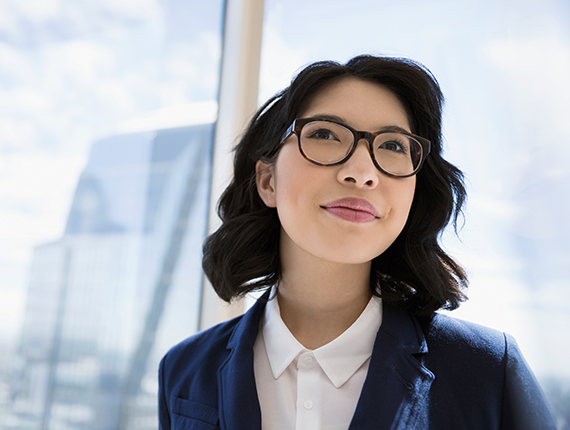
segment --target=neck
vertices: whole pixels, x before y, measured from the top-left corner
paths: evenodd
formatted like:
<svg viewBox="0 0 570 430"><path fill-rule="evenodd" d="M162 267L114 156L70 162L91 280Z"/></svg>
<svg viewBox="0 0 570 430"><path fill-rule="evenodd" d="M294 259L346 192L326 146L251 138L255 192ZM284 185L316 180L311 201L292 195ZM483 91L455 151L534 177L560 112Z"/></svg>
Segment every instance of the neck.
<svg viewBox="0 0 570 430"><path fill-rule="evenodd" d="M336 338L352 325L360 315L368 303L371 296L370 285L370 262L356 265L340 264L322 261L312 256L304 255L294 261L282 258L281 264L282 270L282 275L278 291L278 300L282 319L296 339L304 346L309 349L315 349L328 343Z"/></svg>

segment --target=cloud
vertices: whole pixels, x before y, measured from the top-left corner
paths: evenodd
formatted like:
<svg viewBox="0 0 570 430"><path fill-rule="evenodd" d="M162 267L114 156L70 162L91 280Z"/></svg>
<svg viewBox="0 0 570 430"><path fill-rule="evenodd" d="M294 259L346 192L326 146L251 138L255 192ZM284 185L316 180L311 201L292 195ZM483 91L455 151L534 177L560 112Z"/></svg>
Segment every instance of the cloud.
<svg viewBox="0 0 570 430"><path fill-rule="evenodd" d="M289 85L293 76L305 65L309 62L309 54L306 49L296 46L294 47L289 45L282 36L282 31L280 22L279 9L270 11L268 18L264 25L264 34L261 57L259 100L259 104L263 104L268 99L276 93Z"/></svg>
<svg viewBox="0 0 570 430"><path fill-rule="evenodd" d="M0 40L4 39L16 44L31 47L39 46L46 41L63 40L69 40L78 37L83 37L88 34L112 32L125 25L132 26L159 27L164 19L164 12L159 0L101 0L97 1L85 0L3 0L0 4Z"/></svg>
<svg viewBox="0 0 570 430"><path fill-rule="evenodd" d="M85 157L76 156L65 157L36 152L32 153L24 153L4 154L0 159L0 238L0 259L23 262L28 259L32 248L40 242L57 239L62 234L73 194L80 172L85 163Z"/></svg>
<svg viewBox="0 0 570 430"><path fill-rule="evenodd" d="M502 221L506 223L510 222L518 216L520 215L520 208L510 201L487 195L476 194L470 198L470 204L473 209L479 211L483 214L490 216L494 220Z"/></svg>
<svg viewBox="0 0 570 430"><path fill-rule="evenodd" d="M11 152L15 150L29 150L35 147L39 139L38 127L28 118L6 117L0 117L0 151L4 152L8 151Z"/></svg>
<svg viewBox="0 0 570 430"><path fill-rule="evenodd" d="M165 78L159 88L161 103L164 105L181 103L191 100L199 101L213 98L217 93L217 88L219 81L219 71L221 56L221 36L219 32L209 31L203 31L192 38L192 43L179 42L169 47L164 62L164 68Z"/></svg>
<svg viewBox="0 0 570 430"><path fill-rule="evenodd" d="M515 110L524 120L536 123L540 122L541 127L551 127L567 136L570 134L570 123L567 119L567 113L570 109L570 46L570 42L567 33L553 17L550 22L546 23L544 28L535 29L535 33L522 36L499 39L489 43L484 51L490 61L500 70L513 101L512 105Z"/></svg>
<svg viewBox="0 0 570 430"><path fill-rule="evenodd" d="M6 88L10 88L23 83L32 83L36 81L37 75L37 69L34 68L34 64L27 57L23 55L21 51L5 43L0 43L0 76L2 79L0 86ZM0 21L0 28L4 27Z"/></svg>
<svg viewBox="0 0 570 430"><path fill-rule="evenodd" d="M64 81L59 82L57 88L61 88L61 85L70 85L70 82L91 83L103 76L108 75L113 72L116 62L116 55L111 46L106 46L100 43L88 40L74 40L64 43L46 47L42 53L43 61L45 65L48 79L54 74Z"/></svg>
<svg viewBox="0 0 570 430"><path fill-rule="evenodd" d="M130 133L180 127L192 125L213 123L216 120L218 107L216 101L211 100L199 102L168 106L127 121L117 126L117 133Z"/></svg>
<svg viewBox="0 0 570 430"><path fill-rule="evenodd" d="M3 0L0 4L0 37L7 37L13 39L19 37L24 29L24 24L28 23L34 25L56 18L61 6L62 0L28 0L24 1L14 0Z"/></svg>
<svg viewBox="0 0 570 430"><path fill-rule="evenodd" d="M112 12L117 15L129 19L150 22L163 19L163 9L158 0L102 0L98 2L102 8L107 12Z"/></svg>

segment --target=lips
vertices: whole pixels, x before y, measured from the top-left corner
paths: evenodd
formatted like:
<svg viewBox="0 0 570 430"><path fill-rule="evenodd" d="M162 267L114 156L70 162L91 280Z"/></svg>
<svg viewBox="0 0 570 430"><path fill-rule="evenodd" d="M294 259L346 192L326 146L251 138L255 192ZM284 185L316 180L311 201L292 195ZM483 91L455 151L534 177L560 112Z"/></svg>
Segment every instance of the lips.
<svg viewBox="0 0 570 430"><path fill-rule="evenodd" d="M379 218L379 214L375 207L365 199L353 198L343 198L324 205L321 207L331 214L345 220L357 223L362 223L371 222Z"/></svg>

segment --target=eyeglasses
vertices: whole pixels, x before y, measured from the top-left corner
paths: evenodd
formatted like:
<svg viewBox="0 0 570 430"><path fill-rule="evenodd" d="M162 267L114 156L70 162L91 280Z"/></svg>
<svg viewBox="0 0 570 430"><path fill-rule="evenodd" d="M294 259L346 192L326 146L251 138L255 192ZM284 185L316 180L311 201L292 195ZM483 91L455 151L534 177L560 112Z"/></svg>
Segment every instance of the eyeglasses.
<svg viewBox="0 0 570 430"><path fill-rule="evenodd" d="M388 176L400 178L410 177L417 173L421 167L430 150L430 141L417 135L400 130L389 130L376 133L364 131L358 131L350 127L328 119L314 118L304 118L295 120L282 137L281 144L292 134L297 135L299 152L309 161L319 166L332 166L344 163L352 156L360 140L364 139L368 142L369 152L375 167Z"/></svg>

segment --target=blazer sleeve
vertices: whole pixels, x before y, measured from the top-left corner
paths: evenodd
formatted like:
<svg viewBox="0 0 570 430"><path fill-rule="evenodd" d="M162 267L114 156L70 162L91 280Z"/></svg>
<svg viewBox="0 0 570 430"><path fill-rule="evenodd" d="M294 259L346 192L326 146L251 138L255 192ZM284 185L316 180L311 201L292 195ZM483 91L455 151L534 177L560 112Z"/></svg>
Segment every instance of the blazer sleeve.
<svg viewBox="0 0 570 430"><path fill-rule="evenodd" d="M159 430L171 430L171 424L170 415L168 410L167 403L165 395L164 376L164 363L166 359L166 356L164 356L160 363L159 370L158 381L159 379L158 403Z"/></svg>
<svg viewBox="0 0 570 430"><path fill-rule="evenodd" d="M514 338L505 333L505 345L506 349L504 358L505 374L501 429L531 430L539 429L548 430L556 430L556 426L549 406L545 396L539 384L523 357Z"/></svg>

